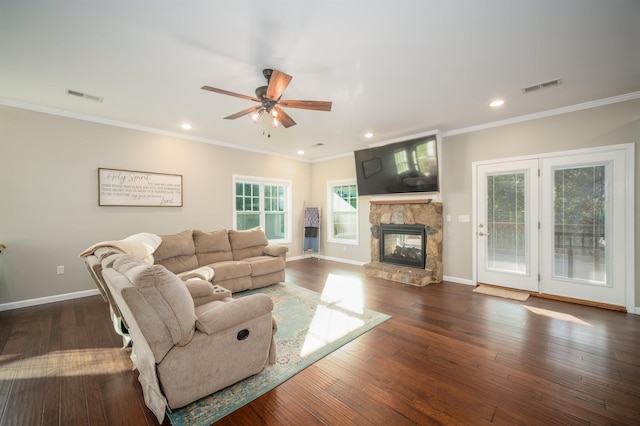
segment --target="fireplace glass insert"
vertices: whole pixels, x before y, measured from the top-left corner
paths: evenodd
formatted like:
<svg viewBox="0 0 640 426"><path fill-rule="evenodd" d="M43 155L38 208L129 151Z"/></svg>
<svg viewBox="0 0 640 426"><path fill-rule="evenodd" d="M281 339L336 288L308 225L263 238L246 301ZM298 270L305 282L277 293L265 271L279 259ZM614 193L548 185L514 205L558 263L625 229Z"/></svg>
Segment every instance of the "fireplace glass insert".
<svg viewBox="0 0 640 426"><path fill-rule="evenodd" d="M390 263L424 269L426 261L426 241L427 235L425 225L413 224L409 225L381 224L380 229L380 262L386 263Z"/></svg>

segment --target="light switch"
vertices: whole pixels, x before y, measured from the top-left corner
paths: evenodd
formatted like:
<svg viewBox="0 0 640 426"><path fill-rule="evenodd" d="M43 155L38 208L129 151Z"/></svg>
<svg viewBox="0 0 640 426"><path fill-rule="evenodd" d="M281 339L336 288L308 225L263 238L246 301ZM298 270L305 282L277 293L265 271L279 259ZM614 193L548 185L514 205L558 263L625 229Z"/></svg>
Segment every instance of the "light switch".
<svg viewBox="0 0 640 426"><path fill-rule="evenodd" d="M459 215L458 217L458 221L461 222L470 222L470 216L468 215Z"/></svg>
<svg viewBox="0 0 640 426"><path fill-rule="evenodd" d="M64 267L63 265L59 265L58 267L57 265L57 274L60 275L64 274Z"/></svg>

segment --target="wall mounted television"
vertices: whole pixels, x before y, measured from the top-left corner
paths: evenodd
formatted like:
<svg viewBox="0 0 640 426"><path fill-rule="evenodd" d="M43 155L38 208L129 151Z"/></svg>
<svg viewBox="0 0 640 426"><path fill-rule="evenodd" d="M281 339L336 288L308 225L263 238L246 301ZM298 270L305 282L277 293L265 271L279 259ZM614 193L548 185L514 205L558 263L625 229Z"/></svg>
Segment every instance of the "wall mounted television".
<svg viewBox="0 0 640 426"><path fill-rule="evenodd" d="M437 141L436 135L430 135L361 150L354 151L358 191L358 195L372 195L398 193L425 192L439 192L439 184Z"/></svg>

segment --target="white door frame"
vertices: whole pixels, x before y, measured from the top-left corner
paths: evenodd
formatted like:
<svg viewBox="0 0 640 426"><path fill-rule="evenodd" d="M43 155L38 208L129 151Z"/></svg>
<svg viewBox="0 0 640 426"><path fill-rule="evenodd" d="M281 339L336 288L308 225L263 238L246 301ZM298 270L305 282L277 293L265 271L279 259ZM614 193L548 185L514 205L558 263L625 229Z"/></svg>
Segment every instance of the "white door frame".
<svg viewBox="0 0 640 426"><path fill-rule="evenodd" d="M625 156L626 179L624 192L626 199L631 201L625 203L625 233L627 237L625 241L624 262L624 270L619 273L624 278L625 292L625 307L629 313L635 313L635 207L634 203L635 197L635 143L622 144L549 153L544 153L537 155L523 156L492 160L472 162L472 227L471 231L472 249L472 284L477 286L478 280L478 240L476 234L478 226L477 171L478 166L502 162L549 158L561 156L567 156L601 152L605 151L622 150Z"/></svg>

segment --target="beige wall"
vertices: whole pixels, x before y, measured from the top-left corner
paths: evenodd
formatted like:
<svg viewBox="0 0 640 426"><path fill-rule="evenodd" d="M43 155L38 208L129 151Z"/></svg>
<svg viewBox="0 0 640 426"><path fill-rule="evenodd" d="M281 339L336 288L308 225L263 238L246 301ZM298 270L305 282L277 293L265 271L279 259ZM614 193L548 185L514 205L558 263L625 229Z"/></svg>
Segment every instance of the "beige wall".
<svg viewBox="0 0 640 426"><path fill-rule="evenodd" d="M302 212L302 206L309 203L311 163L287 159L52 115L0 106L0 238L9 248L0 255L0 304L95 289L78 254L90 245L98 241L123 238L133 233L144 232L167 234L190 228L211 230L232 227L232 174L292 180L293 210ZM99 207L97 192L97 167L180 174L184 177L184 207L163 208L149 207ZM294 217L292 242L289 246L291 256L300 255L302 248L302 214ZM57 265L65 265L65 275L56 275Z"/></svg>
<svg viewBox="0 0 640 426"><path fill-rule="evenodd" d="M327 242L327 182L349 179L355 179L356 174L354 158L352 154L329 160L313 163L312 168L312 188L313 202L322 208L323 221L322 219L320 252L322 256L360 263L369 262L370 258L369 205L369 197L359 197L359 245L336 244Z"/></svg>

